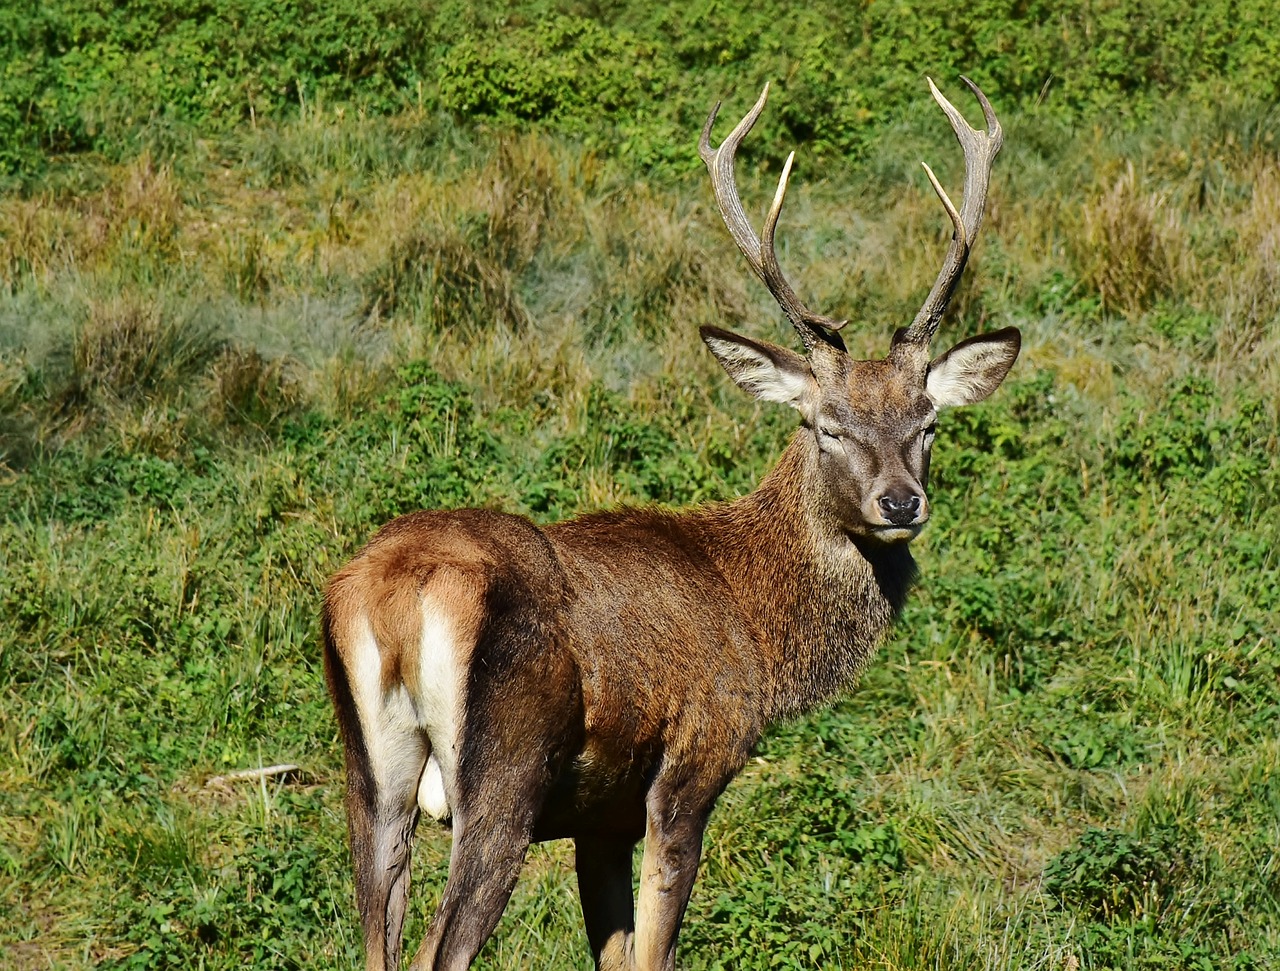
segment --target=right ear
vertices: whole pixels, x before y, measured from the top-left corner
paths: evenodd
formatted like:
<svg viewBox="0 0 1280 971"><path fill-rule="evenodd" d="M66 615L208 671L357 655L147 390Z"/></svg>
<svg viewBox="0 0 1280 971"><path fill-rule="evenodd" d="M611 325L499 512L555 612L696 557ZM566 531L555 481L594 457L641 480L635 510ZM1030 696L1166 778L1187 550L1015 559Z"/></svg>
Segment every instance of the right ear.
<svg viewBox="0 0 1280 971"><path fill-rule="evenodd" d="M758 399L782 403L802 411L816 392L817 386L807 358L799 353L768 342L754 340L711 326L702 326L699 334L725 370L738 386Z"/></svg>

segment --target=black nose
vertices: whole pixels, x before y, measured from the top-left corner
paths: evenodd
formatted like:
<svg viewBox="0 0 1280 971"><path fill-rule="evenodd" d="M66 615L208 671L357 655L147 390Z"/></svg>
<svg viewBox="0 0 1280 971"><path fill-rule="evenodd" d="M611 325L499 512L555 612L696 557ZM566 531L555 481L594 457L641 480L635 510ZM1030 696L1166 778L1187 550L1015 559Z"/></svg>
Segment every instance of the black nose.
<svg viewBox="0 0 1280 971"><path fill-rule="evenodd" d="M896 526L904 526L913 522L919 513L921 502L919 495L911 494L897 496L886 494L878 499L882 513L889 522Z"/></svg>

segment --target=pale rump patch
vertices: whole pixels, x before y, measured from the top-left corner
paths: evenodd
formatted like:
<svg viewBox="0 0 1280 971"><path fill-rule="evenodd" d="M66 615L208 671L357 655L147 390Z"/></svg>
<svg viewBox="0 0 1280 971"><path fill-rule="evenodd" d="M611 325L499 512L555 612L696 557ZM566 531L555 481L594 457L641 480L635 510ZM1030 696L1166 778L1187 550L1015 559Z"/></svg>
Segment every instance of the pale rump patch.
<svg viewBox="0 0 1280 971"><path fill-rule="evenodd" d="M461 721L462 676L455 625L443 608L435 605L428 596L422 603L422 624L417 672L417 692L415 700L423 727L431 738L432 749L418 785L417 800L419 807L435 820L447 819L451 814L445 777L447 771L451 783L456 766L457 727Z"/></svg>
<svg viewBox="0 0 1280 971"><path fill-rule="evenodd" d="M420 723L431 739L432 757L438 764L447 788L456 766L458 732L462 719L462 666L459 662L460 649L455 624L447 611L428 596L422 603L422 620L416 690L414 699Z"/></svg>
<svg viewBox="0 0 1280 971"><path fill-rule="evenodd" d="M360 634L352 639L348 662L352 688L370 767L377 789L379 801L400 805L413 803L417 782L425 756L426 745L409 694L401 684L395 684L387 691L382 690L382 656L371 626L366 618L359 623Z"/></svg>
<svg viewBox="0 0 1280 971"><path fill-rule="evenodd" d="M360 620L358 636L353 638L348 660L357 712L380 800L402 806L417 803L436 819L450 815L448 797L456 764L458 730L461 723L462 671L454 626L447 612L428 596L422 599L422 622L413 692L400 680L383 689L383 652L367 619Z"/></svg>

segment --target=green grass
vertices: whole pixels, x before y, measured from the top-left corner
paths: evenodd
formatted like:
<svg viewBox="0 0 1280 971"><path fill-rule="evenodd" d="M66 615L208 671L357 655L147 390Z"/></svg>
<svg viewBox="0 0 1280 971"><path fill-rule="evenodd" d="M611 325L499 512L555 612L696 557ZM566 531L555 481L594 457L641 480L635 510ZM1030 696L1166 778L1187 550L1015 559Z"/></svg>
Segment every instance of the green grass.
<svg viewBox="0 0 1280 971"><path fill-rule="evenodd" d="M548 520L621 502L692 503L746 492L781 451L794 419L741 396L702 349L695 328L710 322L785 341L779 314L732 249L700 176L646 174L621 156L542 132L480 131L416 109L384 118L320 107L293 121L242 128L173 151L67 161L40 189L0 199L0 965L8 967L356 967L360 950L341 811L342 761L318 660L318 593L327 575L392 515L416 508L483 503ZM934 463L935 520L916 545L923 580L891 641L847 701L771 733L715 812L681 947L683 968L1280 968L1280 654L1280 291L1275 236L1280 200L1266 103L1175 106L1127 135L1068 129L1033 112L1010 112L986 230L939 343L1013 323L1025 330L1024 358L990 403L943 417ZM800 169L780 229L780 256L810 304L855 317L848 338L857 353L881 353L924 296L946 247L946 220L915 165L923 155L954 185L959 161L940 116L917 113L882 130L859 165ZM589 967L567 846L536 847L482 967ZM446 836L425 828L418 842L410 936L415 945L445 876ZM763 206L786 145L766 143L741 175L752 211ZM280 761L303 767L285 780L209 789L210 776Z"/></svg>

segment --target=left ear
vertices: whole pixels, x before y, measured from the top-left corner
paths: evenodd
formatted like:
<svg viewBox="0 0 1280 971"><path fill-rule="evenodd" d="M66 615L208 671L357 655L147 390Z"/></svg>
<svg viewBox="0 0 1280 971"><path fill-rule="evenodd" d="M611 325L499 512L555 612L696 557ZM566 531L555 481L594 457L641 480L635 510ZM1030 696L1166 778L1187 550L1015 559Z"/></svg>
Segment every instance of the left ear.
<svg viewBox="0 0 1280 971"><path fill-rule="evenodd" d="M984 400L999 387L1014 363L1020 351L1021 338L1018 328L1010 327L964 340L933 361L930 365L926 381L926 392L937 409L970 404Z"/></svg>
<svg viewBox="0 0 1280 971"><path fill-rule="evenodd" d="M802 412L807 412L816 393L816 384L808 360L803 355L769 342L756 340L711 326L704 326L699 329L702 338L724 369L741 388L758 399L786 404Z"/></svg>

